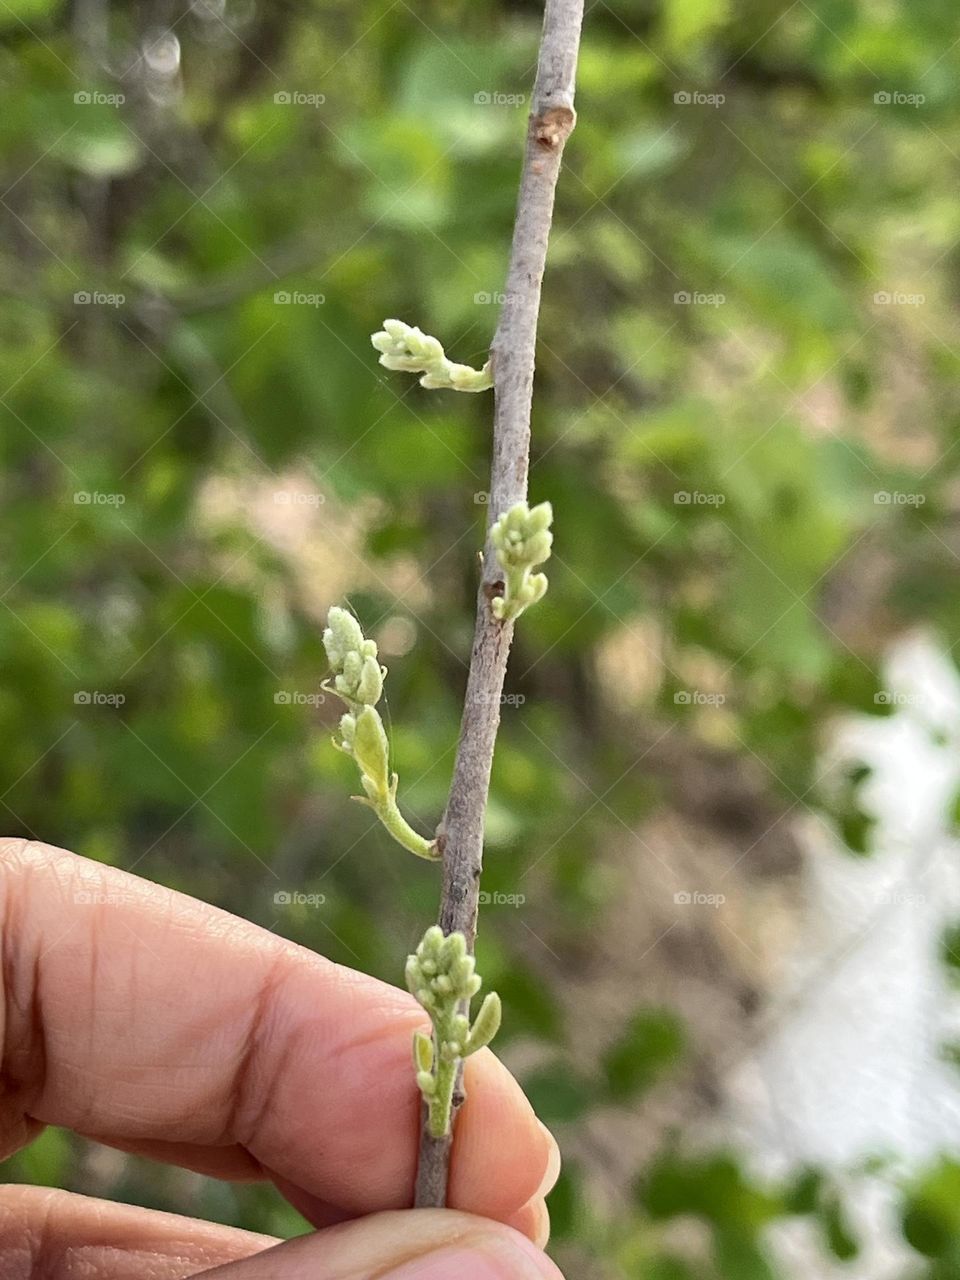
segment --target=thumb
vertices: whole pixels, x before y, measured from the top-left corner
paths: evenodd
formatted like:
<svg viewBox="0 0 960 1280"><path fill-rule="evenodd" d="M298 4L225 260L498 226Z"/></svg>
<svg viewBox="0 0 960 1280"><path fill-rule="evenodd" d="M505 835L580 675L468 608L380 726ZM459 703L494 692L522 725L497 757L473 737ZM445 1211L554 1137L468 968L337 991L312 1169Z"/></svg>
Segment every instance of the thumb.
<svg viewBox="0 0 960 1280"><path fill-rule="evenodd" d="M510 1228L477 1217L448 1210L409 1210L381 1213L299 1237L245 1259L201 1273L205 1280L449 1280L453 1277L467 1277L471 1280L564 1280L553 1263L525 1237Z"/></svg>

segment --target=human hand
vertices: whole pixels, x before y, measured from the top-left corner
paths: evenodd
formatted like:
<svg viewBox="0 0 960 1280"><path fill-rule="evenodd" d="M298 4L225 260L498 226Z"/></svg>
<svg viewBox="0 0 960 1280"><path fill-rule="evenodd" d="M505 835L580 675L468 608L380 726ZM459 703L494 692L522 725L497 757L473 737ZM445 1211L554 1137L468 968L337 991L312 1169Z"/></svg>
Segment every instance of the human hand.
<svg viewBox="0 0 960 1280"><path fill-rule="evenodd" d="M563 1280L540 1249L549 1228L544 1198L559 1173L558 1149L505 1069L487 1049L466 1062L468 1098L456 1128L448 1210L407 1210L415 1172L420 1101L410 1065L411 1036L424 1014L408 994L348 970L216 908L50 846L0 839L1 1010L0 1159L29 1143L47 1123L65 1127L105 1144L227 1180L271 1180L318 1230L285 1243L231 1228L45 1189L13 1186L0 1187L0 1276L15 1280L176 1280L201 1274L228 1280Z"/></svg>

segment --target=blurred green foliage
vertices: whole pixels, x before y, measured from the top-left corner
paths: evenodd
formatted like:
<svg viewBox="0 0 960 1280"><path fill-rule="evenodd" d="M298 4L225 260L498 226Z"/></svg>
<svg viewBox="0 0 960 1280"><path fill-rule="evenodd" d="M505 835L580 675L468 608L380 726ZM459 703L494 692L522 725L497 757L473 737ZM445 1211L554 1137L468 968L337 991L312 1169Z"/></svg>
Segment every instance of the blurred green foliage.
<svg viewBox="0 0 960 1280"><path fill-rule="evenodd" d="M367 336L392 314L439 334L454 359L481 362L497 322L540 11L534 4L317 0L306 8L236 3L64 6L53 0L9 0L0 13L0 80L4 93L0 354L0 663L0 797L7 834L34 834L218 903L391 982L436 905L436 873L401 856L347 797L351 770L328 745L333 709L316 696L324 667L318 619L344 593L391 663L391 735L409 809L427 832L441 815L457 732L483 523L490 430L489 400L426 393L379 370ZM663 731L689 753L708 747L751 775L782 809L818 807L858 852L870 848L853 778L827 792L814 767L826 724L844 710L885 714L876 664L892 635L921 623L956 634L958 417L956 168L960 149L954 9L943 2L602 0L589 10L580 72L579 123L567 151L542 314L531 492L556 510L550 593L520 628L492 786L486 889L527 896L528 912L484 908L480 968L508 1007L503 1036L539 1046L525 1080L545 1115L559 1122L570 1165L553 1200L559 1252L578 1277L770 1277L763 1229L781 1214L817 1215L828 1254L856 1252L837 1196L812 1186L806 1208L754 1185L732 1157L663 1156L630 1209L597 1206L582 1175L578 1139L594 1113L636 1106L686 1058L690 1031L659 1006L625 1010L623 1038L574 1068L563 981L590 946L623 867L605 876L604 849L664 803L664 779L642 754ZM127 1160L103 1193L285 1233L299 1220L264 1188L182 1187L169 1172ZM946 1164L911 1192L904 1232L938 1279L958 1273L957 1169ZM89 1188L89 1156L63 1135L47 1132L7 1175ZM711 1256L688 1262L659 1243L662 1224L687 1213L710 1224ZM323 909L275 899L282 892L323 895Z"/></svg>

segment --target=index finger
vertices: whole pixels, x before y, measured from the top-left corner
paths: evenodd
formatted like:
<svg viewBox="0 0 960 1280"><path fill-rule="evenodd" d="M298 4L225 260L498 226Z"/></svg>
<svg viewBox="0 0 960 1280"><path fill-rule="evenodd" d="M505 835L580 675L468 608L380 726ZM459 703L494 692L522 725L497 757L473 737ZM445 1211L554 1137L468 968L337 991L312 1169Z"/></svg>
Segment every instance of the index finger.
<svg viewBox="0 0 960 1280"><path fill-rule="evenodd" d="M346 969L218 909L51 846L0 840L0 918L2 922L3 1050L7 1087L0 1103L0 1156L21 1145L37 1122L57 1124L124 1146L173 1144L213 1149L241 1146L264 1170L350 1215L408 1206L415 1172L420 1103L410 1058L411 1032L424 1024L424 1013L408 994ZM549 1170L552 1144L511 1075L484 1050L468 1061L467 1098L457 1126L450 1190L450 1206L505 1221L536 1195Z"/></svg>

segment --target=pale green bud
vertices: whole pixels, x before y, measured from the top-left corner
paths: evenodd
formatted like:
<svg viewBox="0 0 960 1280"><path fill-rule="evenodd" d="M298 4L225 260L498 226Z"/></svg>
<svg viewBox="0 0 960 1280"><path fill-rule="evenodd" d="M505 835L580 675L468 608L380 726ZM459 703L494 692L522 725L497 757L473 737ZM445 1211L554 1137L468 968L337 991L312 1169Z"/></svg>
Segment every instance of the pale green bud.
<svg viewBox="0 0 960 1280"><path fill-rule="evenodd" d="M528 526L532 532L549 529L552 523L553 517L552 503L545 501L530 509L527 519Z"/></svg>
<svg viewBox="0 0 960 1280"><path fill-rule="evenodd" d="M463 1056L467 1056L490 1044L500 1027L502 1015L502 1006L499 996L494 992L489 992L483 1001L471 1028L464 1047Z"/></svg>
<svg viewBox="0 0 960 1280"><path fill-rule="evenodd" d="M363 660L358 648L345 652L342 668L341 678L351 685L356 685L359 680L362 668Z"/></svg>
<svg viewBox="0 0 960 1280"><path fill-rule="evenodd" d="M425 933L418 948L418 953L425 957L436 958L445 940L445 936L439 925L432 925Z"/></svg>
<svg viewBox="0 0 960 1280"><path fill-rule="evenodd" d="M344 750L352 751L356 728L356 718L350 713L345 713L340 719L340 724L341 744Z"/></svg>
<svg viewBox="0 0 960 1280"><path fill-rule="evenodd" d="M434 1057L434 1050L432 1037L417 1030L414 1034L413 1041L414 1064L417 1071L429 1073L432 1069Z"/></svg>
<svg viewBox="0 0 960 1280"><path fill-rule="evenodd" d="M439 948L438 961L451 970L457 962L466 956L466 940L463 934L459 932L453 932L445 937Z"/></svg>
<svg viewBox="0 0 960 1280"><path fill-rule="evenodd" d="M383 798L383 789L380 782L366 774L361 774L361 785L371 806L376 809L377 805ZM354 797L359 801L363 802L362 797Z"/></svg>
<svg viewBox="0 0 960 1280"><path fill-rule="evenodd" d="M552 535L549 530L534 532L526 541L524 545L528 563L533 566L541 564L550 557L552 545Z"/></svg>
<svg viewBox="0 0 960 1280"><path fill-rule="evenodd" d="M334 605L328 612L328 625L323 634L323 642L330 663L335 670L340 671L346 656L349 652L360 649L364 642L363 633L357 620L346 610Z"/></svg>
<svg viewBox="0 0 960 1280"><path fill-rule="evenodd" d="M359 702L370 705L377 704L382 694L383 688L384 670L375 657L366 656L363 659L360 677L358 681L356 697Z"/></svg>
<svg viewBox="0 0 960 1280"><path fill-rule="evenodd" d="M363 774L383 792L389 790L388 742L380 715L373 706L364 706L356 718L352 749Z"/></svg>
<svg viewBox="0 0 960 1280"><path fill-rule="evenodd" d="M470 1027L469 1020L463 1015L459 1014L454 1017L451 1025L454 1035L461 1041L465 1041L468 1035Z"/></svg>
<svg viewBox="0 0 960 1280"><path fill-rule="evenodd" d="M364 637L358 621L347 611L334 605L328 613L328 625L323 634L324 647L335 674L333 690L346 701L374 705L382 694L385 671L377 661L377 643Z"/></svg>
<svg viewBox="0 0 960 1280"><path fill-rule="evenodd" d="M430 335L425 334L417 327L408 325L396 319L384 320L384 329L371 336L372 345L380 354L379 363L388 369L422 374L420 385L427 389L451 389L466 392L476 392L488 389L494 384L488 361L480 371L447 359L440 341Z"/></svg>
<svg viewBox="0 0 960 1280"><path fill-rule="evenodd" d="M397 804L398 777L389 773L389 745L384 727L375 707L382 695L386 669L379 664L376 642L364 637L359 623L347 610L334 606L328 612L328 625L323 632L323 643L333 671L333 680L321 683L324 689L335 693L347 703L348 715L341 720L341 737L334 745L354 755L360 768L363 796L351 797L374 810L384 827L404 848L427 860L438 861L441 857L436 840L427 840L406 821ZM393 340L385 333L382 337L387 344Z"/></svg>
<svg viewBox="0 0 960 1280"><path fill-rule="evenodd" d="M505 567L536 566L549 558L552 545L552 535L549 530L549 525L552 520L552 508L550 503L542 503L531 511L523 501L516 504L497 520L490 531L491 539Z"/></svg>
<svg viewBox="0 0 960 1280"><path fill-rule="evenodd" d="M530 572L533 568L547 560L551 555L553 536L549 527L552 521L552 508L549 502L542 503L531 509L521 501L504 512L490 529L490 538L505 576L504 594L491 600L491 610L498 620L514 619L528 607L542 599L548 584L545 574Z"/></svg>
<svg viewBox="0 0 960 1280"><path fill-rule="evenodd" d="M334 690L346 700L374 706L382 694L384 671L375 657L362 657L360 652L355 650L347 654L344 661L342 674L336 676L334 682Z"/></svg>
<svg viewBox="0 0 960 1280"><path fill-rule="evenodd" d="M417 1083L429 1104L429 1129L435 1138L449 1133L453 1094L460 1061L490 1043L500 1026L501 1010L499 997L493 992L484 1000L472 1025L460 1008L481 988L481 980L475 971L475 958L468 952L465 936L458 931L445 936L438 925L427 929L414 954L408 956L405 973L408 987L429 1014L433 1030L432 1038L419 1031L414 1036L413 1052Z"/></svg>

